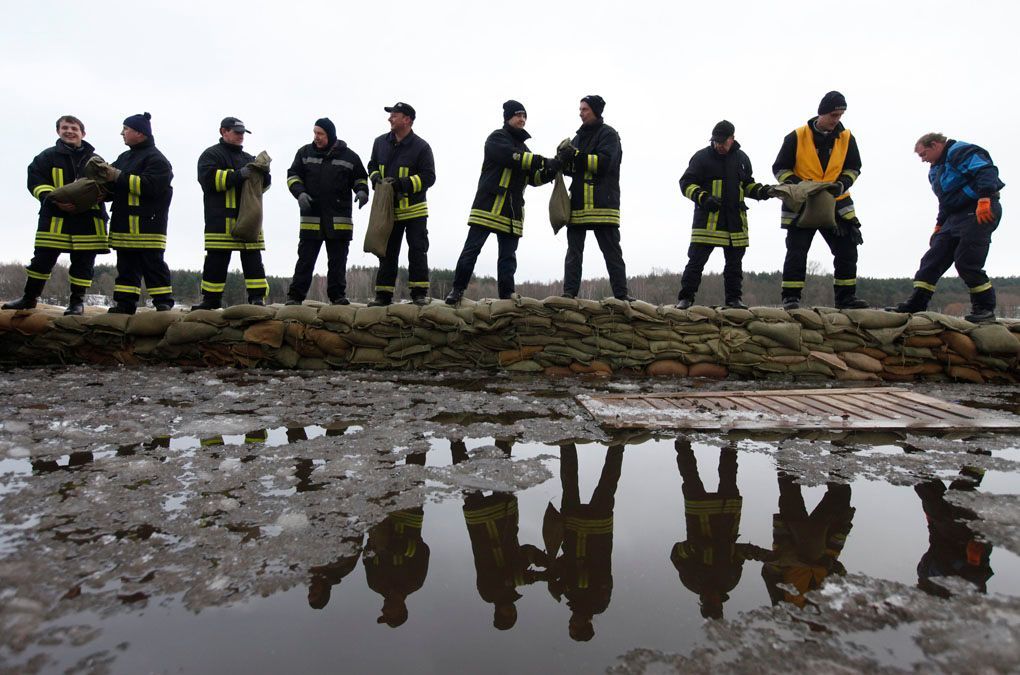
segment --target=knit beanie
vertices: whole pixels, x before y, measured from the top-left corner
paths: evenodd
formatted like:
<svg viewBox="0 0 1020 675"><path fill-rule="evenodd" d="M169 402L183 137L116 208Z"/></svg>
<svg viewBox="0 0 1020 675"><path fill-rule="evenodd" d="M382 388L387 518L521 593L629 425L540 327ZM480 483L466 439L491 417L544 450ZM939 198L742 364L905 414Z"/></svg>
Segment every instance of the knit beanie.
<svg viewBox="0 0 1020 675"><path fill-rule="evenodd" d="M333 122L329 118L325 118L316 119L314 126L321 128L326 133L329 146L335 143L337 139L336 132L336 128Z"/></svg>
<svg viewBox="0 0 1020 675"><path fill-rule="evenodd" d="M524 105L518 101L510 99L503 103L503 116L504 122L506 122L517 114L522 113L527 114Z"/></svg>
<svg viewBox="0 0 1020 675"><path fill-rule="evenodd" d="M588 95L582 98L581 101L587 103L597 117L602 118L606 102L601 96L592 94L594 95Z"/></svg>
<svg viewBox="0 0 1020 675"><path fill-rule="evenodd" d="M150 113L144 112L145 113L132 115L128 117L123 121L123 125L128 127L137 132L151 137L152 133L150 121L151 117Z"/></svg>
<svg viewBox="0 0 1020 675"><path fill-rule="evenodd" d="M846 110L847 104L845 97L839 91L831 91L824 95L824 96L819 104L818 111L819 116L838 110Z"/></svg>

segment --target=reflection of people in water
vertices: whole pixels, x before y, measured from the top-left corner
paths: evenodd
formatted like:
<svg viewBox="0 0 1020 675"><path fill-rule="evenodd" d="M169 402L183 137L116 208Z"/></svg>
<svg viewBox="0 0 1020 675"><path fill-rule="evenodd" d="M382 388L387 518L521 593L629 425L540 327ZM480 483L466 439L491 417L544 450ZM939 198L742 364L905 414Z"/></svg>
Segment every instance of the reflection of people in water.
<svg viewBox="0 0 1020 675"><path fill-rule="evenodd" d="M48 473L57 471L61 469L72 470L90 463L94 462L94 456L92 451L74 451L69 454L67 464L62 466L54 459L32 459L31 464L33 472L38 473Z"/></svg>
<svg viewBox="0 0 1020 675"><path fill-rule="evenodd" d="M984 474L982 470L965 466L947 488L942 481L934 478L917 484L913 489L920 498L927 521L929 536L929 547L917 565L919 587L929 593L947 598L951 595L949 591L934 581L936 577L953 576L962 578L973 584L981 593L987 592L987 581L993 574L990 564L992 545L979 539L967 523L977 519L977 515L969 509L951 503L944 498L949 490L971 491L978 487Z"/></svg>
<svg viewBox="0 0 1020 675"><path fill-rule="evenodd" d="M532 564L544 565L545 554L532 544L521 545L518 538L519 528L518 499L513 493L496 492L486 497L481 491L465 491L463 511L471 544L476 572L476 584L480 598L493 605L493 626L500 630L508 630L517 623L516 601L522 597L517 591L518 587L532 583L540 578L540 573L529 569ZM454 465L468 459L467 448L462 440L451 441L451 451ZM512 441L497 439L496 445L508 458L512 450Z"/></svg>
<svg viewBox="0 0 1020 675"><path fill-rule="evenodd" d="M382 614L377 621L395 628L406 622L408 615L406 600L408 596L422 587L427 575L430 551L421 534L424 512L422 507L395 511L389 514L383 522L370 528L363 561L368 587L383 596ZM416 453L408 456L405 461L409 464L425 465L425 453Z"/></svg>
<svg viewBox="0 0 1020 675"><path fill-rule="evenodd" d="M314 609L323 609L330 600L332 587L338 585L349 574L353 571L361 554L362 543L361 536L356 539L346 540L355 544L356 549L353 554L340 557L333 562L325 565L311 567L308 591L308 605Z"/></svg>
<svg viewBox="0 0 1020 675"><path fill-rule="evenodd" d="M843 576L847 572L838 559L850 530L855 509L850 506L851 490L850 485L828 482L825 494L809 516L807 512L800 485L796 483L793 476L780 472L778 477L779 487L779 513L773 516L773 560L763 564L762 575L773 604L784 600L802 607L806 604L804 594L819 587L832 572ZM797 590L796 594L780 588L779 584L791 585Z"/></svg>
<svg viewBox="0 0 1020 675"><path fill-rule="evenodd" d="M674 544L670 557L684 586L699 596L701 613L704 618L722 619L723 615L723 604L729 598L728 594L740 581L744 562L749 559L764 560L769 557L769 551L750 544L738 544L742 502L737 485L737 453L733 447L721 449L718 467L719 484L716 493L707 492L698 473L697 462L690 441L685 438L678 438L675 443L684 499L687 540Z"/></svg>
<svg viewBox="0 0 1020 675"><path fill-rule="evenodd" d="M608 450L599 481L588 504L581 504L578 483L578 462L576 446L571 443L561 446L561 481L563 492L561 508L563 554L556 559L559 545L553 547L547 552L555 559L550 566L549 591L559 600L561 595L566 597L571 613L568 627L570 638L579 641L589 641L594 635L593 617L605 611L610 603L613 584L612 568L613 520L616 492L621 473L624 449L622 445L611 446Z"/></svg>

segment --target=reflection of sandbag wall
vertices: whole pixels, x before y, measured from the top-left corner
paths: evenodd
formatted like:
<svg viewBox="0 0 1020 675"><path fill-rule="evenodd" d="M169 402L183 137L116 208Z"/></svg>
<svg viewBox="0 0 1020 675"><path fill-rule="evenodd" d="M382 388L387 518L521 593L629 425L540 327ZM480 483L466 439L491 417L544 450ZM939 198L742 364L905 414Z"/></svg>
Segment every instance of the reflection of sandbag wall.
<svg viewBox="0 0 1020 675"><path fill-rule="evenodd" d="M235 306L222 311L144 312L131 316L101 314L63 317L56 310L0 311L0 362L13 364L84 363L108 364L167 363L194 365L318 369L336 368L425 369L484 368L555 375L608 374L759 379L1009 382L1017 381L1020 321L979 324L931 312L910 315L867 310L753 308L749 310L697 307L687 310L610 299L598 301L552 297L544 299L464 301L456 308L437 302L424 307L402 303L385 307L303 305L280 307Z"/></svg>

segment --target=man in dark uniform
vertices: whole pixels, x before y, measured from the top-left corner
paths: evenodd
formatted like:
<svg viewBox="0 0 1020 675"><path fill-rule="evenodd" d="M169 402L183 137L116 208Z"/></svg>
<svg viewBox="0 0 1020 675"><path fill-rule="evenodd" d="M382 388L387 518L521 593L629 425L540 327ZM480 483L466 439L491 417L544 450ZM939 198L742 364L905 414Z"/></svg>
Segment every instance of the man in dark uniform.
<svg viewBox="0 0 1020 675"><path fill-rule="evenodd" d="M695 203L692 237L688 252L688 262L683 274L676 307L683 310L692 306L701 281L703 269L714 247L722 248L725 259L724 272L725 306L746 309L742 301L742 259L749 243L745 195L757 200L770 199L770 188L754 181L751 162L735 140L735 126L727 120L722 120L713 127L710 144L693 155L680 181L681 192Z"/></svg>
<svg viewBox="0 0 1020 675"><path fill-rule="evenodd" d="M684 586L699 595L701 615L706 618L723 619L723 604L729 598L728 594L740 581L744 562L749 559L763 560L770 556L768 551L752 544L738 544L742 499L737 484L737 452L732 446L720 450L718 469L719 482L717 492L707 493L699 474L696 459L689 439L679 437L675 443L678 467L682 478L687 539L674 545L671 551L670 558Z"/></svg>
<svg viewBox="0 0 1020 675"><path fill-rule="evenodd" d="M592 230L605 259L613 296L626 301L635 300L628 294L625 264L620 243L620 167L622 160L622 148L619 136L615 129L604 123L602 115L607 102L599 95L588 95L581 99L579 109L582 124L571 141L560 144L557 157L563 164L564 175L570 175L571 215L567 230L568 247L565 262L563 296L575 298L580 290L586 230Z"/></svg>
<svg viewBox="0 0 1020 675"><path fill-rule="evenodd" d="M794 184L806 180L837 183L842 191L836 198L835 211L836 229L819 231L833 254L835 306L839 309L867 308L868 303L856 297L858 247L863 241L853 202L848 190L860 174L861 160L855 137L840 122L847 107L845 96L836 91L830 91L822 99L818 108L818 115L786 136L772 169L780 184ZM805 282L808 254L816 229L797 227L799 214L783 208L781 224L786 231L786 256L783 269L782 302L785 309L798 309Z"/></svg>
<svg viewBox="0 0 1020 675"><path fill-rule="evenodd" d="M204 241L206 252L201 285L203 301L191 309L220 309L232 251L238 250L244 274L248 303L263 306L269 291L261 253L265 248L264 235L260 232L257 242L245 242L231 235L230 229L238 216L241 186L254 169L248 165L256 158L243 150L244 135L249 132L243 122L235 117L227 117L221 121L219 132L221 137L218 143L206 149L198 159L198 180L203 190L205 224ZM264 189L268 189L271 179L267 171L264 175Z"/></svg>
<svg viewBox="0 0 1020 675"><path fill-rule="evenodd" d="M497 265L498 294L501 299L509 299L515 290L514 275L517 267L516 250L523 231L524 205L524 192L527 185L540 185L553 180L561 162L533 154L524 142L531 136L524 129L528 117L524 105L515 100L508 100L503 105L504 126L492 132L485 142L483 163L475 198L468 218L469 232L456 267L452 289L445 299L447 304L454 305L460 301L470 281L477 258L490 233L496 233L499 250Z"/></svg>
<svg viewBox="0 0 1020 675"><path fill-rule="evenodd" d="M432 150L428 143L414 133L412 128L416 117L416 110L407 103L399 102L383 109L389 113L390 132L375 139L368 168L372 186L384 181L393 185L395 202L393 227L384 257L380 261L375 288L375 298L369 306L384 306L392 303L395 287L401 243L406 234L408 246L408 285L412 302L419 305L428 305L429 274L427 255L429 246L427 226L428 209L425 194L435 181L435 164Z"/></svg>
<svg viewBox="0 0 1020 675"><path fill-rule="evenodd" d="M56 123L58 139L53 147L46 149L34 158L28 169L28 189L40 203L39 216L33 257L27 268L27 278L22 298L3 305L3 309L33 309L61 253L68 252L70 257L69 278L71 289L66 315L79 315L84 313L84 295L92 283L95 255L109 252L106 227L107 217L105 206L101 203L82 213L76 213L73 204L55 202L47 198L52 191L82 177L85 164L95 153L93 146L83 140L85 136L84 124L77 117L66 115L59 118Z"/></svg>
<svg viewBox="0 0 1020 675"><path fill-rule="evenodd" d="M155 145L150 124L151 116L148 112L130 116L124 120L121 135L129 149L120 155L106 175L113 193L110 239L111 246L117 250L117 277L115 281L114 305L108 313L134 314L141 292L141 284L143 279L157 311L169 310L174 306L170 271L164 260L169 208L172 197L172 166Z"/></svg>
<svg viewBox="0 0 1020 675"><path fill-rule="evenodd" d="M914 291L910 298L892 309L899 312L917 312L926 310L939 279L954 262L961 279L967 284L971 296L972 312L965 318L976 323L995 319L996 294L983 268L991 241L991 236L1003 216L998 192L1005 186L988 152L976 145L951 139L939 133L929 133L921 137L915 145L915 151L922 161L930 164L929 181L939 203L936 226L913 282Z"/></svg>
<svg viewBox="0 0 1020 675"><path fill-rule="evenodd" d="M361 555L363 536L360 535L356 537L344 538L343 544L353 547L354 552L339 557L331 563L311 567L309 571L310 577L307 596L309 606L314 609L324 609L330 600L332 588L340 584L344 578L354 570Z"/></svg>
<svg viewBox="0 0 1020 675"><path fill-rule="evenodd" d="M367 174L359 156L337 137L334 123L328 118L319 118L313 126L313 143L300 147L288 172L287 186L299 204L301 218L297 261L286 304L298 305L305 299L310 287L319 250L325 244L328 259L327 282L327 293L331 303L337 305L350 304L346 294L346 267L350 243L353 237L352 195L357 198L360 209L368 202Z"/></svg>

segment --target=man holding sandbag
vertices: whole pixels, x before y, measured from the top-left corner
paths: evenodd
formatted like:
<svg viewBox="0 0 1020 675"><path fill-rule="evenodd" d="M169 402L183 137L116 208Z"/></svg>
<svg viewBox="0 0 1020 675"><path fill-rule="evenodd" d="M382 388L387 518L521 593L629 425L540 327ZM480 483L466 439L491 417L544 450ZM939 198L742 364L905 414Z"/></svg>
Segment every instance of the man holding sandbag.
<svg viewBox="0 0 1020 675"><path fill-rule="evenodd" d="M226 117L220 123L218 143L206 149L199 158L197 167L198 179L203 191L205 224L204 243L206 251L201 286L203 301L191 309L220 309L232 252L238 250L244 275L248 303L263 306L269 291L261 253L265 249L264 236L260 231L255 242L244 241L232 235L232 228L238 217L241 187L253 170L249 165L256 158L243 150L244 135L249 132L243 122L235 117ZM264 189L268 189L271 180L269 173L264 172Z"/></svg>
<svg viewBox="0 0 1020 675"><path fill-rule="evenodd" d="M299 306L305 298L310 287L319 250L325 244L328 259L327 292L330 302L335 305L348 305L349 301L346 295L346 268L350 242L353 237L352 196L356 198L360 209L368 202L368 176L361 159L344 141L338 139L334 123L328 118L319 118L313 126L313 142L299 148L288 172L287 186L298 202L300 211L300 229L297 261L286 304Z"/></svg>
<svg viewBox="0 0 1020 675"><path fill-rule="evenodd" d="M515 290L516 250L523 231L524 205L524 192L527 185L541 185L554 179L560 165L560 161L531 153L525 142L531 136L524 129L527 119L527 113L523 105L514 99L503 103L504 126L492 132L485 141L483 164L476 194L468 219L469 231L456 267L452 289L445 299L446 304L453 305L460 301L470 281L477 258L490 233L495 233L498 243L497 278L499 299L509 299Z"/></svg>
<svg viewBox="0 0 1020 675"><path fill-rule="evenodd" d="M73 204L49 199L51 192L84 176L84 168L89 159L95 155L94 147L83 140L85 136L84 124L74 116L64 115L55 122L58 139L53 147L48 148L35 157L28 168L28 189L40 203L39 216L33 257L27 268L27 278L22 298L3 305L3 309L30 309L34 307L61 253L66 251L70 257L69 281L71 289L66 315L79 315L84 313L84 295L92 284L95 255L109 252L106 227L107 217L105 206L101 202L91 205L87 210L79 211Z"/></svg>
<svg viewBox="0 0 1020 675"><path fill-rule="evenodd" d="M835 229L821 229L821 233L833 255L835 304L838 309L867 308L868 303L856 297L857 248L863 241L853 202L848 190L860 174L861 160L855 137L840 123L847 106L845 97L839 91L829 91L818 106L818 115L786 136L773 167L773 172L780 184L795 184L806 180L838 184L835 189L840 193L835 199ZM792 212L784 207L781 224L786 231L786 253L782 283L782 304L785 309L798 309L806 277L807 257L816 229L797 226L803 212Z"/></svg>

